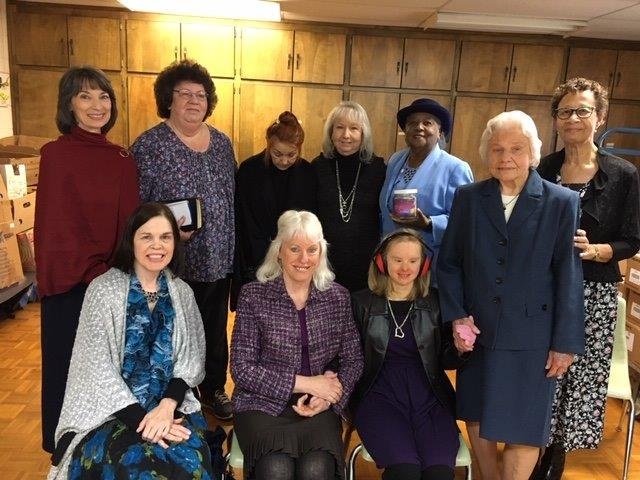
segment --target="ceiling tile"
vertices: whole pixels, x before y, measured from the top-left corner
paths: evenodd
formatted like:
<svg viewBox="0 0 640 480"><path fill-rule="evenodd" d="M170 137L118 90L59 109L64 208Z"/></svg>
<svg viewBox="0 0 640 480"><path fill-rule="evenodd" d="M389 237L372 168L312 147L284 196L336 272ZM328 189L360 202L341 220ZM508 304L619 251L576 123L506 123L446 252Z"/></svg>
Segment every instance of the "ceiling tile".
<svg viewBox="0 0 640 480"><path fill-rule="evenodd" d="M571 35L577 37L589 37L636 41L640 41L640 29L637 21L610 20L603 18L590 21L588 26L584 29L577 32Z"/></svg>

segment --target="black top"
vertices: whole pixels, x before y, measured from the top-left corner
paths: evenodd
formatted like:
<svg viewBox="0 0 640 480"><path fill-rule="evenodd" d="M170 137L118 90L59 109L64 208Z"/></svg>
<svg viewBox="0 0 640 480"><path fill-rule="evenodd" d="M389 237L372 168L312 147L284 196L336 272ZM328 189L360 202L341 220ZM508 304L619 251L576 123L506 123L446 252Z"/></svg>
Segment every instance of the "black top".
<svg viewBox="0 0 640 480"><path fill-rule="evenodd" d="M236 244L236 280L240 276L242 284L255 280L255 272L262 262L272 239L277 235L277 220L285 210L307 210L315 213L316 191L315 177L310 164L304 158L284 171L279 170L271 164L267 165L264 159L264 151L249 158L241 163L236 178L235 206L237 239Z"/></svg>
<svg viewBox="0 0 640 480"><path fill-rule="evenodd" d="M327 158L321 154L312 161L318 187L317 194L317 213L323 227L324 235L329 244L329 260L336 277L336 282L353 292L367 287L367 273L373 252L380 238L380 215L378 203L379 194L384 182L386 167L382 158L374 156L369 163L362 163L351 218L347 224L340 215L336 172L336 160L338 163L343 197L347 196L352 190L360 161L357 154L345 157L335 152L335 158Z"/></svg>
<svg viewBox="0 0 640 480"><path fill-rule="evenodd" d="M638 171L634 165L624 159L599 151L597 156L598 170L581 199L581 211L580 228L586 231L589 242L595 244L607 243L613 248L613 258L606 263L583 260L583 272L585 280L601 282L617 282L621 280L618 261L633 256L640 248L640 192ZM560 170L565 158L565 149L543 157L537 170L541 177L554 183L559 183Z"/></svg>

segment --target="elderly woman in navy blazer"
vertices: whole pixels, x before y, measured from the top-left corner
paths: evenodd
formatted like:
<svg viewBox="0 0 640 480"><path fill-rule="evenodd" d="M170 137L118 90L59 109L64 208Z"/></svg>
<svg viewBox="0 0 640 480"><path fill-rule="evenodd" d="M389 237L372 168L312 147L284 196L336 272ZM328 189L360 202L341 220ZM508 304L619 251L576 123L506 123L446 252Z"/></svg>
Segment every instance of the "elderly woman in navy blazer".
<svg viewBox="0 0 640 480"><path fill-rule="evenodd" d="M521 111L503 112L489 121L481 140L480 155L488 163L492 179L459 188L454 199L448 228L443 239L438 270L443 321L453 321L455 344L459 351L473 351L468 362L457 373L457 416L465 422L483 479L528 479L538 458L539 448L545 445L549 436L551 408L556 379L566 372L575 355L582 353L584 346L584 317L581 261L573 239L578 223L579 198L576 193L541 179L534 169L539 162L541 142L532 119ZM502 471L498 468L496 442L505 442Z"/></svg>
<svg viewBox="0 0 640 480"><path fill-rule="evenodd" d="M380 194L379 203L381 214L382 235L386 235L400 227L409 227L419 231L424 241L434 252L434 266L437 261L438 252L442 238L447 225L451 205L455 191L458 186L472 182L474 177L468 164L440 148L440 142L451 133L452 120L449 111L437 102L427 98L420 98L397 112L397 121L405 136L406 148L393 154L389 160L385 181ZM417 189L416 210L413 215L399 215L394 206L394 190ZM432 287L437 287L437 275L431 274L431 283Z"/></svg>
<svg viewBox="0 0 640 480"><path fill-rule="evenodd" d="M257 281L244 286L240 294L231 347L231 371L235 384L233 398L235 431L244 456L244 469L246 478L277 480L284 479L325 480L344 479L344 448L341 437L341 414L362 371L363 362L358 333L353 319L349 292L335 282L327 261L327 247L319 220L311 212L290 210L283 213L278 220L278 232L257 272Z"/></svg>

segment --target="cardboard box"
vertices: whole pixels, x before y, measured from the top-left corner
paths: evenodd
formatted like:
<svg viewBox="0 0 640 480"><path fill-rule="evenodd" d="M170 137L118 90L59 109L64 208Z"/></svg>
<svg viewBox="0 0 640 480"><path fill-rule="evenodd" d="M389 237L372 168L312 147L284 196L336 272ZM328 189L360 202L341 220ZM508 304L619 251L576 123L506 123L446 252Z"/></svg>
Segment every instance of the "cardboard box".
<svg viewBox="0 0 640 480"><path fill-rule="evenodd" d="M12 208L13 222L15 225L16 232L22 232L34 227L35 211L36 197L36 193L32 192L20 198L11 200Z"/></svg>
<svg viewBox="0 0 640 480"><path fill-rule="evenodd" d="M630 291L627 300L626 310L627 316L627 322L632 322L640 326L640 294L634 291Z"/></svg>
<svg viewBox="0 0 640 480"><path fill-rule="evenodd" d="M33 228L17 234L17 239L20 255L22 267L24 272L35 272L36 268L34 246L34 239Z"/></svg>
<svg viewBox="0 0 640 480"><path fill-rule="evenodd" d="M15 135L0 139L0 146L8 146L6 147L17 146L28 147L32 149L38 151L35 153L39 154L39 149L45 144L54 140L55 139L50 138L33 136L25 135Z"/></svg>
<svg viewBox="0 0 640 480"><path fill-rule="evenodd" d="M640 255L636 255L627 260L627 268L625 278L625 284L632 290L640 294Z"/></svg>
<svg viewBox="0 0 640 480"><path fill-rule="evenodd" d="M0 176L2 181L0 187L0 199L12 199L21 197L27 194L26 168L24 164L14 165L8 164L0 164Z"/></svg>
<svg viewBox="0 0 640 480"><path fill-rule="evenodd" d="M39 174L40 158L39 154L33 149L26 147L13 147L9 150L6 149L0 146L0 164L17 165L25 165L27 184L30 185L34 185L38 183ZM17 151L12 149L18 149L19 148L27 151Z"/></svg>
<svg viewBox="0 0 640 480"><path fill-rule="evenodd" d="M632 322L627 322L626 327L626 337L629 363L636 368L640 367L640 326Z"/></svg>
<svg viewBox="0 0 640 480"><path fill-rule="evenodd" d="M0 288L5 288L22 281L24 277L21 265L20 255L18 247L16 235L12 223L0 223Z"/></svg>

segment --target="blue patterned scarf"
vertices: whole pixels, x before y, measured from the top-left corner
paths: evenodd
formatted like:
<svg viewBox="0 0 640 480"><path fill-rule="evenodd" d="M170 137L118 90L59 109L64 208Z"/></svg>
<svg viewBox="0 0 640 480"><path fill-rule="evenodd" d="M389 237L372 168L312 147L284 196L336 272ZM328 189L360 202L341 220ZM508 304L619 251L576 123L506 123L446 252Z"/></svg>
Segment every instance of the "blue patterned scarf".
<svg viewBox="0 0 640 480"><path fill-rule="evenodd" d="M122 376L130 389L144 409L148 411L157 406L173 376L173 349L172 340L175 314L168 290L167 282L164 272L158 277L158 299L153 311L150 310L139 280L136 275L132 273L127 304L124 358L122 368Z"/></svg>

